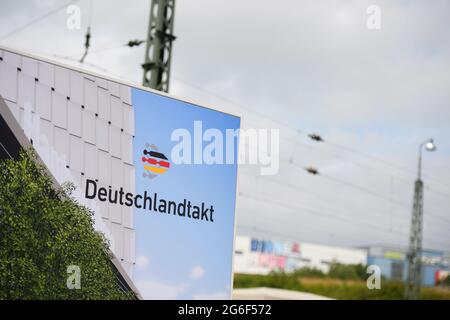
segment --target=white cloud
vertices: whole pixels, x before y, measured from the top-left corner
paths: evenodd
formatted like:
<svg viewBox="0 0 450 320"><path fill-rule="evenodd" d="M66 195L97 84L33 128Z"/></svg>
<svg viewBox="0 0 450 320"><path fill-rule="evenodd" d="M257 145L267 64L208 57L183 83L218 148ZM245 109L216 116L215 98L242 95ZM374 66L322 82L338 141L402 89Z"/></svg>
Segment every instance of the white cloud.
<svg viewBox="0 0 450 320"><path fill-rule="evenodd" d="M170 300L177 299L178 295L186 290L186 286L181 284L182 285L178 285L166 284L161 282L150 280L145 280L141 281L136 281L136 285L144 299L151 300Z"/></svg>
<svg viewBox="0 0 450 320"><path fill-rule="evenodd" d="M204 268L200 266L197 266L192 269L191 269L190 273L190 277L193 279L198 279L203 277L205 273L205 272Z"/></svg>
<svg viewBox="0 0 450 320"><path fill-rule="evenodd" d="M139 255L136 260L136 266L141 269L146 269L148 267L149 263L149 258L147 256L143 255Z"/></svg>
<svg viewBox="0 0 450 320"><path fill-rule="evenodd" d="M216 292L212 293L208 293L210 294L204 293L202 293L193 295L193 299L196 300L226 300L230 299L230 294L227 292Z"/></svg>

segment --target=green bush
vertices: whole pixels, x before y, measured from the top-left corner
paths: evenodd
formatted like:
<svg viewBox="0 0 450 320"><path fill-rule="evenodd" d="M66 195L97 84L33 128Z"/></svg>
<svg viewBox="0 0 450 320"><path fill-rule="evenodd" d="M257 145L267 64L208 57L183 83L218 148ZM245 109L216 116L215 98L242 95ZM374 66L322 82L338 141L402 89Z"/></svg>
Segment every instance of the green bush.
<svg viewBox="0 0 450 320"><path fill-rule="evenodd" d="M19 161L10 160L0 161L0 299L127 299L135 297L121 290L118 286L108 251L108 242L93 229L93 217L91 212L71 198L72 186L67 186L61 190L55 190L50 179L41 166L36 163L34 154L30 152L22 152ZM79 266L81 271L81 289L68 289L66 284L69 276L66 269L71 265Z"/></svg>
<svg viewBox="0 0 450 320"><path fill-rule="evenodd" d="M328 277L336 279L351 280L366 280L368 276L366 272L366 267L360 264L354 265L348 265L337 263L333 263L330 265L330 269L327 275Z"/></svg>
<svg viewBox="0 0 450 320"><path fill-rule="evenodd" d="M322 271L320 269L308 267L305 267L298 269L293 272L293 275L298 277L302 277L321 278L325 278L327 275Z"/></svg>
<svg viewBox="0 0 450 320"><path fill-rule="evenodd" d="M234 287L237 288L267 287L274 288L279 288L291 290L301 290L300 284L296 278L288 274L281 272L273 272L268 275L254 275L238 274L234 276Z"/></svg>

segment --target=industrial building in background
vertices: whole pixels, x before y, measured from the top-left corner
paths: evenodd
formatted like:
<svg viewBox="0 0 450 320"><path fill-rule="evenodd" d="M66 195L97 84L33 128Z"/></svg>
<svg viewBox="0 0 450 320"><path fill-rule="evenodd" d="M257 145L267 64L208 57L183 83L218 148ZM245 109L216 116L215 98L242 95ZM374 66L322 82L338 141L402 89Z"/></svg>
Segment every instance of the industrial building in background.
<svg viewBox="0 0 450 320"><path fill-rule="evenodd" d="M173 34L175 0L152 0L150 8L150 14L146 45L144 62L142 65L144 71L143 78L143 86L149 87L161 91L168 92L169 88L171 57L172 43L176 38Z"/></svg>
<svg viewBox="0 0 450 320"><path fill-rule="evenodd" d="M346 265L377 265L385 279L395 281L407 281L408 269L407 250L404 248L381 246L373 246L358 248L350 248L309 243L262 238L238 235L235 241L235 250L234 269L235 273L252 274L268 274L273 271L291 272L304 267L313 268L328 274L332 262ZM446 278L450 272L450 253L437 250L422 250L420 255L421 275L419 279L419 285L430 287L440 284L441 278Z"/></svg>
<svg viewBox="0 0 450 320"><path fill-rule="evenodd" d="M368 256L367 265L376 265L380 267L381 273L386 279L397 281L407 281L408 277L409 264L408 259L408 251L404 248L381 246L372 246L367 248ZM440 277L447 275L450 270L450 253L437 250L422 249L421 254L417 256L420 267L420 278L417 279L419 286L434 286L439 284Z"/></svg>
<svg viewBox="0 0 450 320"><path fill-rule="evenodd" d="M352 264L366 264L367 260L367 251L363 249L338 247L291 241L281 241L274 239L264 239L253 237L237 235L235 242L235 251L234 270L236 273L255 274L268 274L272 271L276 270L290 272L303 267L308 267L318 269L325 273L329 272L331 263Z"/></svg>

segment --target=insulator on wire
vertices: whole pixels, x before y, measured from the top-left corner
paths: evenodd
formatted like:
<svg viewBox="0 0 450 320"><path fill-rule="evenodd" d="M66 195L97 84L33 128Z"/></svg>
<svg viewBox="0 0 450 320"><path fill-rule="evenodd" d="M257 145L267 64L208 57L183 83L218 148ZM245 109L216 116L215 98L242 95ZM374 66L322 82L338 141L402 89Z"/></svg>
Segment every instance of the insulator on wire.
<svg viewBox="0 0 450 320"><path fill-rule="evenodd" d="M309 173L313 175L317 175L319 174L318 170L312 167L306 167L305 170Z"/></svg>
<svg viewBox="0 0 450 320"><path fill-rule="evenodd" d="M322 142L324 141L322 137L318 134L309 134L308 136L313 140L318 142Z"/></svg>
<svg viewBox="0 0 450 320"><path fill-rule="evenodd" d="M146 41L144 40L130 40L129 42L128 40L127 46L130 47L139 46Z"/></svg>

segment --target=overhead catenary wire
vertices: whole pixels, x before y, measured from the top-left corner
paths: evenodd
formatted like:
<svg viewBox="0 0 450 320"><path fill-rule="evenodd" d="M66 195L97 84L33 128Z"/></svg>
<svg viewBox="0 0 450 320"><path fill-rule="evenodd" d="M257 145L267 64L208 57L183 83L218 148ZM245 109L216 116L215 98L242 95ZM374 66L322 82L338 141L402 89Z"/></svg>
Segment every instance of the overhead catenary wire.
<svg viewBox="0 0 450 320"><path fill-rule="evenodd" d="M290 189L294 191L304 193L313 196L322 200L331 200L329 196L311 191L311 190L301 186L291 183L283 181L283 182L268 176L263 179L278 185L285 188ZM371 213L370 217L386 217L386 213L382 212L375 213L375 212L365 210L365 212ZM399 215L390 213L387 215L404 220L402 219L408 219L411 217L404 215ZM261 177L248 174L247 175L252 177L258 179ZM348 208L339 207L346 211L351 210ZM337 198L332 199L337 201ZM240 174L246 174L241 172ZM332 208L327 208L330 209Z"/></svg>
<svg viewBox="0 0 450 320"><path fill-rule="evenodd" d="M408 167L396 164L381 158L363 152L335 142L325 140L325 142L331 145L346 151L361 155L365 157L384 164L385 165L395 169L400 170L415 176L417 172ZM449 184L438 179L425 174L427 178L427 179L432 180L442 185L450 188L450 184Z"/></svg>
<svg viewBox="0 0 450 320"><path fill-rule="evenodd" d="M408 233L399 231L395 232L395 233L387 229L382 226L363 222L333 214L301 206L295 206L288 204L275 200L268 196L263 197L259 197L253 196L247 193L239 192L238 195L244 197L260 202L260 201L272 204L276 206L283 207L287 209L293 210L298 213L304 212L318 216L324 217L340 221L352 225L359 225L371 229L377 230L382 232L391 234L408 236ZM449 244L437 240L433 240L427 237L425 240L431 242L444 246L448 246Z"/></svg>
<svg viewBox="0 0 450 320"><path fill-rule="evenodd" d="M270 182L276 183L286 188L290 188L295 190L298 191L299 189L303 192L314 195L314 196L321 197L321 195L314 193L307 189L300 187L302 186L297 186L292 184L278 181L274 179L265 177L265 179L268 179L272 181ZM399 218L408 220L410 216L405 216L395 215L393 214L388 216L392 217L393 216ZM382 214L376 214L380 217L386 217L386 215ZM248 175L253 177L256 179L260 178L252 175ZM437 217L433 215L430 215L435 218L440 218L439 216ZM325 210L335 210L329 208ZM388 229L392 231L392 226ZM446 222L450 222L450 221L446 220ZM314 210L316 209L312 209L310 210ZM374 215L370 216L373 217L373 216ZM438 240L433 240L436 241Z"/></svg>
<svg viewBox="0 0 450 320"><path fill-rule="evenodd" d="M348 186L361 191L379 198L406 208L410 208L411 207L407 204L387 196L381 194L369 189L346 181L341 179L339 179L329 175L320 174L320 176L324 177L335 182ZM428 216L440 219L441 220L450 223L450 219L449 218L434 214L428 214ZM292 163L293 166L298 168L301 169L305 170L305 168L297 165L294 163Z"/></svg>
<svg viewBox="0 0 450 320"><path fill-rule="evenodd" d="M247 110L253 114L255 114L270 121L289 128L293 127L289 124L281 120L275 119L274 119L270 116L258 110L254 110L238 103L228 98L214 92L212 92L208 90L206 90L199 86L188 82L176 76L172 75L171 78L182 83L183 83L200 91L215 97L225 102L227 102L231 105L233 105L241 109L243 109Z"/></svg>
<svg viewBox="0 0 450 320"><path fill-rule="evenodd" d="M238 233L242 235L257 234L266 235L270 236L259 236L265 238L272 238L272 236L285 240L295 242L310 242L308 241L304 241L299 235L295 235L291 234L278 232L271 230L263 228L253 226L245 225L237 225L236 228ZM369 243L360 245L356 247L354 246L348 246L354 248L359 248L364 249L371 244ZM341 236L333 233L329 233L329 236L333 238L337 238L337 237L341 238ZM378 243L378 245L391 246L393 245L388 242L384 243ZM241 232L238 230L247 230L247 232ZM324 245L330 245L326 242L322 242ZM359 238L358 241L362 241ZM321 243L320 241L317 243ZM348 236L345 237L348 238ZM336 245L338 244L333 244Z"/></svg>
<svg viewBox="0 0 450 320"><path fill-rule="evenodd" d="M362 186L357 185L341 179L325 174L316 172L321 176L333 181L347 186L366 193L378 198L382 199L388 202L410 209L411 208L409 204L400 201L389 196L384 195ZM442 217L442 216L430 213L428 216L440 219L441 220L450 223L450 219L446 217ZM299 165L292 161L288 162L297 169L309 171L304 167Z"/></svg>
<svg viewBox="0 0 450 320"><path fill-rule="evenodd" d="M90 45L91 34L92 14L93 4L93 0L89 0L88 20L87 31L86 30L84 49L85 47L85 50L79 62L82 63L83 63L89 51Z"/></svg>
<svg viewBox="0 0 450 320"><path fill-rule="evenodd" d="M308 231L326 233L329 235L336 235L328 230L326 230L314 226L308 225L307 228ZM275 222L283 221L285 222L289 222L292 226L292 220L284 219L282 219L286 217L279 215L275 217L272 215L270 219L274 221ZM358 241L361 240L347 235L341 235L340 238L351 241ZM262 219L260 220L265 220L268 218L263 218L263 216L267 217L268 215L261 214L261 212L258 212L258 214L253 216Z"/></svg>
<svg viewBox="0 0 450 320"><path fill-rule="evenodd" d="M100 47L94 50L89 50L89 56L104 53L108 51L116 50L121 49L128 47L131 48L137 46L138 46L142 43L143 43L147 42L143 40L129 40L129 41L120 45L112 45ZM72 60L76 57L81 53L76 53L78 54L73 54L68 56L64 56L58 55L60 56L51 55L53 56L64 59ZM115 75L122 79L122 76L115 74ZM76 60L79 62L79 59ZM85 63L85 61L82 62ZM135 44L138 43L140 44Z"/></svg>
<svg viewBox="0 0 450 320"><path fill-rule="evenodd" d="M336 154L332 152L316 148L311 145L305 144L298 141L297 142L291 141L291 143L295 143L297 147L298 146L312 150L315 152L324 154L340 159L344 160L353 164L354 165L363 169L371 170L375 170L383 173L389 175L390 178L392 178L409 186L411 185L412 181L406 179L397 175L392 174L386 171L375 166L369 166L349 159L341 155ZM433 193L438 194L447 198L450 198L450 194L448 194L437 189L433 188L428 185L425 185L424 188ZM294 154L297 149L294 149L291 158Z"/></svg>
<svg viewBox="0 0 450 320"><path fill-rule="evenodd" d="M71 0L62 5L56 7L42 15L39 16L20 26L0 36L0 41L2 41L12 36L13 35L18 33L37 23L58 12L70 5L78 2L81 0Z"/></svg>
<svg viewBox="0 0 450 320"><path fill-rule="evenodd" d="M284 137L285 140L291 143L294 147L289 158L289 163L292 163L293 160L298 147L307 148L314 151L314 152L319 153L343 160L363 169L369 170L371 171L375 170L384 173L382 174L387 174L390 178L394 178L398 181L410 186L413 182L397 175L392 174L386 171L375 166L371 166L357 162L356 162L345 157L334 153L327 150L323 150L319 149L313 145L306 144L294 139ZM450 194L441 191L434 188L432 188L428 185L424 185L424 188L434 194L444 197L449 200ZM311 134L301 133L303 132L298 131L298 133L307 136L311 138ZM325 141L320 138L319 142L320 141ZM252 123L252 121L249 122Z"/></svg>
<svg viewBox="0 0 450 320"><path fill-rule="evenodd" d="M296 236L292 235L262 228L246 225L237 225L236 228L238 229L251 231L256 233L273 235L281 239L290 240L288 241L297 242L307 242L301 239L304 237L302 237L300 231L302 230L299 230L299 234L295 235ZM330 232L327 232L327 235L331 238L335 238L337 237L346 239L351 241L360 240L352 237L350 237L347 235L343 237L334 233Z"/></svg>
<svg viewBox="0 0 450 320"><path fill-rule="evenodd" d="M281 239L293 242L307 243L310 241L304 241L299 235L295 235L291 234L277 232L272 230L252 226L244 225L238 225L236 230L244 230L243 232L237 231L240 235L247 235L247 236L251 234L252 236L256 234L261 235L265 235L259 237L266 238L272 238L273 236ZM368 242L367 244L364 244L360 247L363 251L369 244ZM330 245L327 242L319 241L318 244ZM330 233L330 238L336 238L337 235ZM386 243L385 246L391 246L391 243ZM354 246L346 246L352 248L359 248ZM264 236L268 234L270 236ZM337 245L336 243L332 245Z"/></svg>
<svg viewBox="0 0 450 320"><path fill-rule="evenodd" d="M210 91L203 88L197 85L184 80L177 76L172 76L173 79L193 88L201 92L208 94L217 98L234 106L248 111L258 116L288 128L299 134L306 136L310 135L309 133L303 132L300 128L292 126L292 125L286 122L276 119L265 113L243 105L229 98L223 96L215 92ZM333 145L337 147L341 147L347 151L356 153L374 161L378 161L383 164L391 167L392 168L398 169L415 176L416 173L411 169L405 166L397 165L385 160L352 148L341 145L328 140L329 139L324 139L325 144ZM438 182L436 178L428 177L432 180ZM434 192L437 190L429 188L429 190ZM450 186L442 182L439 182L443 185Z"/></svg>
<svg viewBox="0 0 450 320"><path fill-rule="evenodd" d="M368 193L378 197L405 207L409 208L409 205L396 200L377 193L369 189L362 187L343 181L338 181L350 186L351 186L360 190ZM187 83L182 80L180 80L190 86L192 86L199 90L212 95L220 99L230 103L238 107L249 110L249 108L241 105L233 101L228 98L225 98L220 95L206 90L198 86ZM267 115L258 111L257 112L258 115L268 119L273 122L279 123L285 126L290 127L295 130L297 128L292 128L289 124L281 122L282 121L272 119ZM428 214L428 215L439 219L446 222L450 222L448 218L444 217L434 214ZM428 191L429 190L433 192L435 192L438 190L428 187ZM308 135L297 129L296 132L301 134ZM445 196L445 193L437 191L441 194ZM407 169L403 169L410 173L412 173ZM179 82L180 78L175 77ZM377 159L375 156L371 158ZM400 180L401 178L396 177ZM329 178L333 179L332 177ZM255 111L251 110L253 112Z"/></svg>
<svg viewBox="0 0 450 320"><path fill-rule="evenodd" d="M274 194L263 198L259 198L242 191L238 193L238 196L242 196L248 198L252 198L259 201L267 202L271 202L270 199L273 198ZM298 207L290 205L289 204L285 205L277 201L276 201L275 205L278 205L290 209L307 210L311 212L324 212L316 209L307 208L303 207ZM392 226L389 226L385 229L378 225L374 225L378 230L383 229L383 232L388 232L394 234L398 232L402 233L403 235L407 235L407 231L393 230ZM342 218L342 216L334 214L335 218L333 219L341 220L345 220L346 222L351 224L354 223L358 224L358 220ZM427 237L426 240L431 242L438 243L441 245L448 246L448 244L433 238ZM272 181L287 188L296 188L296 186L289 184L285 185L287 184L274 180ZM396 215L396 217L401 218L409 219L409 217ZM365 223L366 227L370 227L374 224ZM272 218L278 220L279 215ZM308 193L310 193L309 190L302 190ZM328 208L327 210L332 210ZM298 201L295 202L298 203ZM323 214L320 215L323 216Z"/></svg>
<svg viewBox="0 0 450 320"><path fill-rule="evenodd" d="M281 186L285 188L289 188L294 190L299 191L319 197L323 199L324 197L323 195L313 192L312 191L301 186L295 185L291 183L281 182L271 177L267 177L261 178L261 177L248 174L250 176L256 179L269 179L271 182L276 183ZM404 218L406 223L408 221L410 217L405 215L389 214L387 215L390 217L394 217L402 219L403 220ZM442 219L446 222L450 222L450 220L446 220L446 219L439 216L435 216L434 214L428 214L429 217ZM380 213L375 214L380 217L386 217L386 214ZM324 210L332 210L336 211L335 209L328 208ZM388 230L392 231L392 225ZM348 209L343 208L346 212ZM409 211L410 207L407 207L408 211ZM305 168L299 167L303 170ZM296 203L298 203L298 200L296 200ZM375 217L372 214L371 217ZM274 194L271 195L274 196ZM364 211L367 212L367 210ZM242 170L241 173L242 175ZM438 240L433 240L436 241Z"/></svg>

